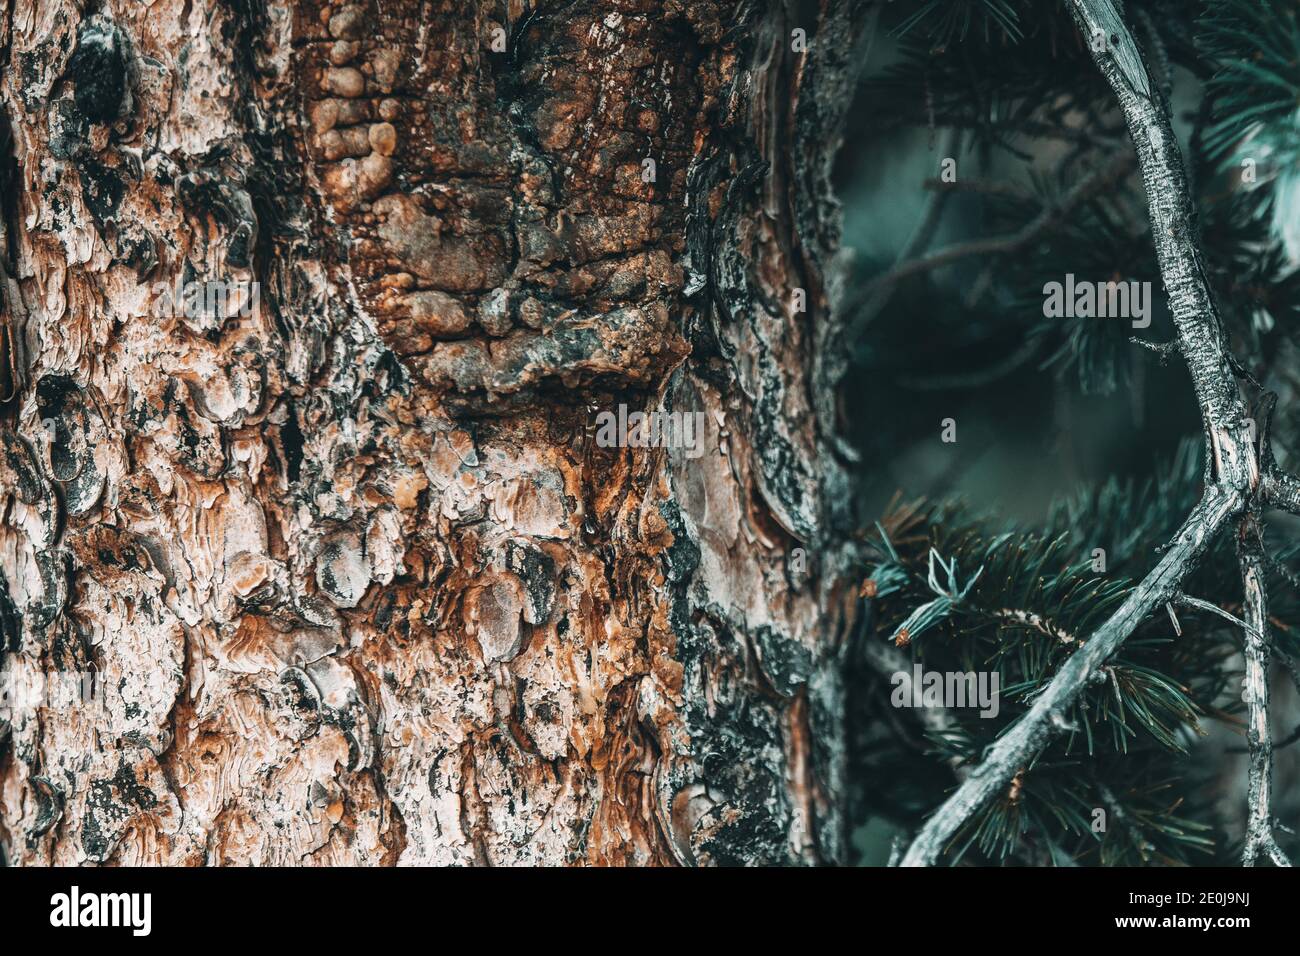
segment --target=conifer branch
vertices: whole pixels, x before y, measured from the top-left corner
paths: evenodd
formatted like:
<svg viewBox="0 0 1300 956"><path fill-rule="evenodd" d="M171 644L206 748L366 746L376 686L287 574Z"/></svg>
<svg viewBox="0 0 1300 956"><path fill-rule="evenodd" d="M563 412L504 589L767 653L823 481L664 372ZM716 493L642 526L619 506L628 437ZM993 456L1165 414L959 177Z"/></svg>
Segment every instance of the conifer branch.
<svg viewBox="0 0 1300 956"><path fill-rule="evenodd" d="M1177 343L1189 369L1208 438L1209 479L1204 495L1152 572L1134 588L1122 605L1063 665L1029 710L988 752L984 761L923 826L900 863L917 867L935 863L955 834L986 801L1001 792L1067 722L1067 711L1104 663L1151 612L1179 594L1179 586L1225 526L1244 513L1249 503L1258 496L1261 476L1246 411L1235 378L1208 278L1201 262L1194 212L1185 169L1172 126L1168 103L1150 79L1133 38L1111 0L1066 0L1068 8L1118 101L1134 145L1146 190L1154 245L1177 331ZM1260 849L1276 859L1275 847L1260 839Z"/></svg>
<svg viewBox="0 0 1300 956"><path fill-rule="evenodd" d="M1131 822L1128 814L1124 807L1109 786L1104 783L1098 783L1098 792L1115 823L1121 826L1127 826ZM1142 849L1149 852L1154 851L1154 847L1147 841L1139 835L1140 844Z"/></svg>
<svg viewBox="0 0 1300 956"><path fill-rule="evenodd" d="M1026 714L990 748L984 760L921 829L901 862L905 866L932 865L968 818L997 793L1004 792L1015 774L1026 766L1059 729L1066 725L1068 710L1110 656L1150 613L1173 598L1183 577L1194 567L1217 535L1240 510L1244 499L1239 493L1213 485L1193 511L1154 570L1130 594L1118 610L1090 636L1080 649L1069 657Z"/></svg>

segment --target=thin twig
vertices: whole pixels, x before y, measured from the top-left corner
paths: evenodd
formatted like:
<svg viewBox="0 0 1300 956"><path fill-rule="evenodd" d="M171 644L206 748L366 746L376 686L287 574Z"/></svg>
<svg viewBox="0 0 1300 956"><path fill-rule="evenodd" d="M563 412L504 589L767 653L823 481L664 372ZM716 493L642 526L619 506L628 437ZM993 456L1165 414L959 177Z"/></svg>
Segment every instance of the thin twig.
<svg viewBox="0 0 1300 956"><path fill-rule="evenodd" d="M1014 198L1024 200L1031 200L1033 196L1019 187L1006 181L982 179L977 177L969 177L951 181L946 181L940 178L929 178L922 183L924 189L938 191L957 191Z"/></svg>
<svg viewBox="0 0 1300 956"><path fill-rule="evenodd" d="M1297 690L1300 691L1300 663L1293 657L1274 645L1273 650L1281 660L1284 667L1292 678L1292 681Z"/></svg>
<svg viewBox="0 0 1300 956"><path fill-rule="evenodd" d="M1146 10L1137 7L1133 12L1140 25L1149 45L1156 68L1156 77L1159 81L1161 90L1166 100L1172 97L1172 69L1167 49L1154 22Z"/></svg>
<svg viewBox="0 0 1300 956"><path fill-rule="evenodd" d="M1181 592L1175 595L1173 602L1182 606L1202 610L1214 614L1247 631L1254 630L1255 636L1262 636L1260 632L1251 625L1213 604L1199 599L1193 598Z"/></svg>
<svg viewBox="0 0 1300 956"><path fill-rule="evenodd" d="M1277 393L1265 392L1260 403L1259 414L1259 444L1261 479L1261 498L1265 504L1300 516L1300 478L1278 468L1273 451L1271 424L1277 401Z"/></svg>
<svg viewBox="0 0 1300 956"><path fill-rule="evenodd" d="M1281 561L1265 554L1265 561L1267 566L1290 584L1292 588L1300 592L1300 577Z"/></svg>
<svg viewBox="0 0 1300 956"><path fill-rule="evenodd" d="M901 387L917 391L935 391L983 387L1010 374L1034 358L1041 349L1042 339L1031 338L1018 349L989 367L970 372L899 378L898 383Z"/></svg>
<svg viewBox="0 0 1300 956"><path fill-rule="evenodd" d="M1177 343L1171 342L1156 342L1140 338L1136 336L1131 336L1130 342L1147 349L1155 353L1161 357L1162 364L1171 357L1178 354L1178 347Z"/></svg>
<svg viewBox="0 0 1300 956"><path fill-rule="evenodd" d="M1002 123L990 123L971 120L962 116L941 114L935 120L941 125L984 133L1027 136L1048 139L1057 139L1089 148L1108 149L1122 148L1124 144L1121 134L1111 135L1104 131L1096 132L1089 128L1075 127L1061 123L1053 123L1034 120L1018 120Z"/></svg>
<svg viewBox="0 0 1300 956"><path fill-rule="evenodd" d="M1021 624L1032 628L1065 644L1073 644L1078 643L1077 637L1046 618L1033 612L1023 610L1007 608L993 611L992 615L998 619Z"/></svg>

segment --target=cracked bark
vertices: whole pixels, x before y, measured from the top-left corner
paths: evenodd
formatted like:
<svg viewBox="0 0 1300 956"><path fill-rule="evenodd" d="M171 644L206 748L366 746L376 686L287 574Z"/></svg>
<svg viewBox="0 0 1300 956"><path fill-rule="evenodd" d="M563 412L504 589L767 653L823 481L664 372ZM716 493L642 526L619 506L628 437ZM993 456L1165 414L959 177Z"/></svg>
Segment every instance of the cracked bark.
<svg viewBox="0 0 1300 956"><path fill-rule="evenodd" d="M17 384L0 426L3 671L106 675L103 706L12 712L0 732L0 849L15 864L772 863L833 861L841 858L839 649L855 613L843 511L849 497L835 454L837 215L828 180L861 13L846 0L800 5L628 1L494 4L425 0L344 3L189 0L106 4L92 16L68 0L37 0L0 16L4 104L17 164L5 200L5 322ZM618 405L706 412L705 452L596 446L592 413ZM247 309L156 316L159 288L193 280L257 282L261 296ZM809 53L791 49L796 26L810 37Z"/></svg>

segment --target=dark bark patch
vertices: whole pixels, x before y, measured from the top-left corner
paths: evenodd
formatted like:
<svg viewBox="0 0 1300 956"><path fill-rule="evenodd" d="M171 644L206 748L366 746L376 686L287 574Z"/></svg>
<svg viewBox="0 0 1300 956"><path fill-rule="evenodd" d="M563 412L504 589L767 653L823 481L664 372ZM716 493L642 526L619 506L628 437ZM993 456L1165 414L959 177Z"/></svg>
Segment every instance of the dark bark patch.
<svg viewBox="0 0 1300 956"><path fill-rule="evenodd" d="M93 123L110 123L118 118L127 96L128 77L125 39L112 22L103 16L93 16L85 23L79 33L77 48L69 62L68 74L74 85L74 96L78 109Z"/></svg>
<svg viewBox="0 0 1300 956"><path fill-rule="evenodd" d="M47 777L39 776L32 779L32 790L37 806L36 819L28 834L29 839L43 835L53 828L62 818L64 809L64 792L59 785Z"/></svg>
<svg viewBox="0 0 1300 956"><path fill-rule="evenodd" d="M160 803L153 791L140 783L132 766L121 760L117 772L111 777L92 780L88 792L82 830L82 845L88 857L97 862L105 862L115 849L128 820L138 812L154 810Z"/></svg>
<svg viewBox="0 0 1300 956"><path fill-rule="evenodd" d="M75 479L84 465L86 418L84 405L79 387L71 378L61 375L46 375L38 382L36 391L37 405L42 421L49 423L51 473L55 479L65 482ZM74 437L79 447L74 448ZM74 430L80 433L74 436Z"/></svg>
<svg viewBox="0 0 1300 956"><path fill-rule="evenodd" d="M113 220L125 194L126 186L115 170L93 158L85 157L77 164L83 201L100 227Z"/></svg>
<svg viewBox="0 0 1300 956"><path fill-rule="evenodd" d="M806 683L812 671L812 656L808 649L797 641L767 626L761 626L754 629L753 636L762 670L772 687L784 697L790 697Z"/></svg>
<svg viewBox="0 0 1300 956"><path fill-rule="evenodd" d="M23 622L22 615L14 603L10 594L7 578L0 572L0 665L2 665L5 651L18 651L22 644Z"/></svg>
<svg viewBox="0 0 1300 956"><path fill-rule="evenodd" d="M542 551L526 543L511 541L507 543L506 566L523 582L528 602L524 619L531 624L542 623L548 618L553 604L555 565L554 560Z"/></svg>

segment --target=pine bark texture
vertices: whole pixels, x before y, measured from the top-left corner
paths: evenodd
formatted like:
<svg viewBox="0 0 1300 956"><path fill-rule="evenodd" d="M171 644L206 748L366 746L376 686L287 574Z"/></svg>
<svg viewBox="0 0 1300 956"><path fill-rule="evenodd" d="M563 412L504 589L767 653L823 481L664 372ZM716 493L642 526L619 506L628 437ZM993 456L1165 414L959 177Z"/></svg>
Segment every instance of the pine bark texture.
<svg viewBox="0 0 1300 956"><path fill-rule="evenodd" d="M841 860L842 652L854 611L847 477L839 464L834 389L844 354L835 317L837 220L828 171L847 105L861 4L631 0L511 1L9 0L0 14L1 105L12 142L3 162L4 311L11 398L0 413L0 621L4 672L99 673L105 693L94 705L14 710L0 727L0 848L10 864L776 864ZM705 450L597 447L593 415L617 407L707 412ZM261 295L247 310L156 315L159 283L256 281Z"/></svg>

